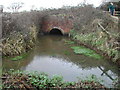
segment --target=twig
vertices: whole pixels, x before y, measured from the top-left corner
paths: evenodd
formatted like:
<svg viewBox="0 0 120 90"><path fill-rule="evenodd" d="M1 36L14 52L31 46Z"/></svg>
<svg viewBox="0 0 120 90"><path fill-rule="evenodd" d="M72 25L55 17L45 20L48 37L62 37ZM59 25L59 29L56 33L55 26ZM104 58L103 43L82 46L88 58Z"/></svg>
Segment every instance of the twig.
<svg viewBox="0 0 120 90"><path fill-rule="evenodd" d="M101 27L102 31L110 37L111 37L110 33L106 31L106 29L99 23L97 24Z"/></svg>
<svg viewBox="0 0 120 90"><path fill-rule="evenodd" d="M28 85L23 82L25 81L18 81L21 83L28 89L32 88Z"/></svg>
<svg viewBox="0 0 120 90"><path fill-rule="evenodd" d="M11 77L1 77L0 79L11 79Z"/></svg>

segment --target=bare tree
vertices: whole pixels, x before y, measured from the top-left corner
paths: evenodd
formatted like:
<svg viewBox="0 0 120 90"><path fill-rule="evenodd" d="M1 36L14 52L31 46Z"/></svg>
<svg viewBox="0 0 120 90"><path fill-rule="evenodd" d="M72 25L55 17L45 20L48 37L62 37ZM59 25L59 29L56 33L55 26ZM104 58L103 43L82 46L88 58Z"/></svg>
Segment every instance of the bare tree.
<svg viewBox="0 0 120 90"><path fill-rule="evenodd" d="M35 5L32 5L31 7L31 11L35 10Z"/></svg>
<svg viewBox="0 0 120 90"><path fill-rule="evenodd" d="M87 2L87 0L84 0L83 3L84 4L88 3Z"/></svg>
<svg viewBox="0 0 120 90"><path fill-rule="evenodd" d="M82 2L77 5L79 6L84 6L88 4L88 0L83 0Z"/></svg>
<svg viewBox="0 0 120 90"><path fill-rule="evenodd" d="M13 12L18 12L19 9L23 7L24 3L22 2L14 2L16 3L12 3L9 7L6 7Z"/></svg>

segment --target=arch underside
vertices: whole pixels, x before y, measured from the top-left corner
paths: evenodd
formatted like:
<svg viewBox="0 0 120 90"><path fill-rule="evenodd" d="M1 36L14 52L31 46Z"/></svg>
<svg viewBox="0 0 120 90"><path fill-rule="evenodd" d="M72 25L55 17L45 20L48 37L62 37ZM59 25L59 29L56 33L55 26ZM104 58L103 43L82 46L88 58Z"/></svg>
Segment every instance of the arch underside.
<svg viewBox="0 0 120 90"><path fill-rule="evenodd" d="M64 34L63 30L62 30L58 28L54 28L50 30L49 34L54 35L64 35Z"/></svg>

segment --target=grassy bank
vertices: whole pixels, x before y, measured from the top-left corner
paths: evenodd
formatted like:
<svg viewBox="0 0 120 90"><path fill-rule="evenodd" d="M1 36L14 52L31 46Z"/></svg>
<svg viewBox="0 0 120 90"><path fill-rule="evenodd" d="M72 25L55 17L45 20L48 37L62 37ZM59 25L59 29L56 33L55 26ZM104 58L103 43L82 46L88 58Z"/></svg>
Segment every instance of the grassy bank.
<svg viewBox="0 0 120 90"><path fill-rule="evenodd" d="M79 80L79 82L68 82L64 81L62 76L54 76L50 78L47 74L43 73L34 72L30 72L16 71L10 70L12 71L8 71L8 72L3 74L2 77L3 85L1 85L5 88L13 88L11 89L20 88L28 89L32 88L36 89L43 88L90 88L88 89L93 88L105 88L105 86L104 86L98 82L99 80L93 75L87 80Z"/></svg>
<svg viewBox="0 0 120 90"><path fill-rule="evenodd" d="M3 39L2 42L1 47L2 47L1 51L3 56L8 56L6 57L11 56L20 55L20 54L28 52L28 51L34 47L37 36L37 30L34 24L33 26L28 29L30 29L28 33L27 34L20 32L11 32L11 34Z"/></svg>
<svg viewBox="0 0 120 90"><path fill-rule="evenodd" d="M83 43L87 43L86 42L94 46L96 46L101 50L105 50L103 51L107 52L108 56L112 57L114 62L118 61L119 56L118 49L120 49L120 44L119 42L115 40L114 35L112 38L106 37L107 36L103 34L106 29L106 31L119 36L120 34L117 33L119 33L118 22L119 19L115 17L111 17L109 14L105 13L101 10L95 8L91 5L84 5L82 6L78 6L65 8L55 9L49 9L41 11L32 11L28 12L12 13L13 14L8 13L4 13L2 18L3 22L3 45L0 45L3 49L4 50L0 49L1 52L1 50L3 51L3 55L12 55L22 53L26 51L27 50L23 48L31 48L31 46L33 46L34 41L32 37L36 37L36 33L42 32L42 28L43 24L45 18L49 18L49 16L59 16L62 18L64 17L73 22L73 31L77 32L77 34L73 35L75 33L71 33L72 36L78 40L82 41ZM103 32L103 29L101 34L101 28L98 28L98 24L101 24L105 29ZM102 45L103 44L108 44L108 46ZM13 32L17 32L18 33L13 33ZM58 27L60 26L56 26L54 27ZM32 32L30 31L32 28ZM108 43L112 43L111 45ZM120 39L119 37L118 40Z"/></svg>
<svg viewBox="0 0 120 90"><path fill-rule="evenodd" d="M77 42L82 44L97 51L97 52L101 54L105 57L107 57L107 58L112 60L114 62L118 64L120 64L119 61L120 63L120 53L118 44L119 44L116 39L117 38L119 37L119 33L118 35L114 35L113 33L112 37L109 37L105 34L103 34L105 33L100 31L88 33L82 34L84 33L79 33L79 31L71 30L71 33L70 33L73 40L76 40Z"/></svg>
<svg viewBox="0 0 120 90"><path fill-rule="evenodd" d="M92 7L91 5L86 5L84 6L80 6L65 8L55 9L51 10L39 11L25 12L15 13L11 14L7 13L4 14L2 19L3 25L2 30L3 28L3 38L1 39L2 43L0 45L0 52L2 52L4 56L13 56L20 55L28 51L34 47L35 42L37 35L40 31L43 24L43 19L48 17L49 15L51 16L56 15L61 15L61 17L67 17L68 20L72 20L74 30L71 30L70 34L73 39L73 40L77 40L77 42L82 43L87 46L95 49L96 51L99 50L103 53L104 56L109 58L110 59L114 62L119 64L120 66L120 35L118 27L118 20L113 18L108 14L103 13L103 11L97 9ZM32 88L83 88L106 88L98 82L94 80L94 76L93 75L92 80L87 80L76 82L67 82L63 81L63 78L59 76L55 76L51 78L48 75L44 74L35 73L30 73L19 71L7 71L9 72L2 74L3 86L5 88L27 88L25 89ZM84 47L71 47L73 48L75 53L86 54L87 52L87 56L91 56L91 52L95 55L91 50L83 48ZM13 60L18 60L23 58L22 56L18 56L12 59ZM98 25L99 22L104 28L104 29L99 26ZM82 52L81 52L77 49L81 49L84 51ZM65 54L70 54L66 50ZM97 54L95 58L100 58ZM74 42L68 42L69 44Z"/></svg>

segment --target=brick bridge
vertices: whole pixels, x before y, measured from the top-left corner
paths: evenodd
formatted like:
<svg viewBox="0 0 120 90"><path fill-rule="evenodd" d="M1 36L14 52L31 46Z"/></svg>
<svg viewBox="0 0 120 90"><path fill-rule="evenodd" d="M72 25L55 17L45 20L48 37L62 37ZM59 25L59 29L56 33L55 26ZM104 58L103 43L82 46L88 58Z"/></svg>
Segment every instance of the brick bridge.
<svg viewBox="0 0 120 90"><path fill-rule="evenodd" d="M42 25L41 29L42 27L42 32L47 33L52 33L56 34L61 33L63 35L64 35L68 34L73 27L73 19L72 21L73 17L72 16L58 15L53 15L49 16L45 16L42 21Z"/></svg>

